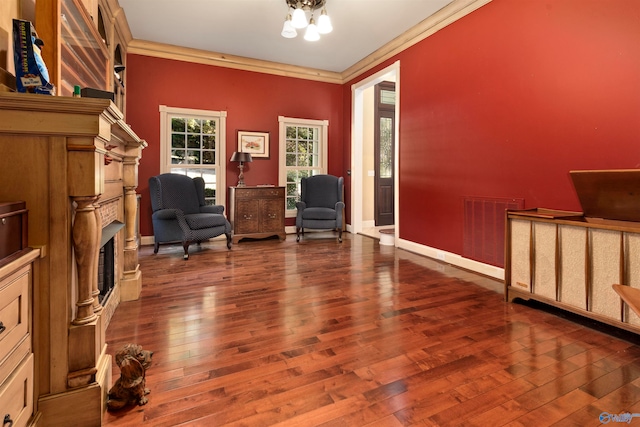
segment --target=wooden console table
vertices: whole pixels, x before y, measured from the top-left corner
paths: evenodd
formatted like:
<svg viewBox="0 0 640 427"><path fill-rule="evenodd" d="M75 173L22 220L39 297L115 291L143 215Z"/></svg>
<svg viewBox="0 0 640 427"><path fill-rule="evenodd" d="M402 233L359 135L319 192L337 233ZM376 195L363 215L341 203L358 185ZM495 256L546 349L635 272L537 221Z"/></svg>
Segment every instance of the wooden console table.
<svg viewBox="0 0 640 427"><path fill-rule="evenodd" d="M233 232L233 244L244 238L264 238L277 235L281 241L286 239L284 222L285 212L285 187L230 187L229 217Z"/></svg>
<svg viewBox="0 0 640 427"><path fill-rule="evenodd" d="M505 295L508 301L518 298L535 300L633 332L640 333L639 297L640 291L640 201L637 190L640 186L640 169L623 170L590 170L569 172L584 212L571 212L548 209L506 210Z"/></svg>
<svg viewBox="0 0 640 427"><path fill-rule="evenodd" d="M623 284L636 290L640 285L639 263L640 249L640 223L600 220L585 218L580 213L538 209L519 211L507 211L505 286L505 296L508 301L518 298L535 300L633 332L640 333L640 317L622 302L612 285Z"/></svg>

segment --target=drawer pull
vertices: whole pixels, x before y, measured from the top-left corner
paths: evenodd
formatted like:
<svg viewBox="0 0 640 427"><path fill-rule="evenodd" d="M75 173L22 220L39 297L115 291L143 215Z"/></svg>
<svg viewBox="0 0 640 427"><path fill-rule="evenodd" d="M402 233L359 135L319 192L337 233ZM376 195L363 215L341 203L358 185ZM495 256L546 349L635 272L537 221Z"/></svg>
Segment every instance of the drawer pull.
<svg viewBox="0 0 640 427"><path fill-rule="evenodd" d="M252 215L244 215L244 219L252 219Z"/></svg>
<svg viewBox="0 0 640 427"><path fill-rule="evenodd" d="M4 323L0 321L0 334L4 332L6 329L6 327L2 324Z"/></svg>
<svg viewBox="0 0 640 427"><path fill-rule="evenodd" d="M11 418L10 414L6 414L4 417L3 423L3 427L12 427L14 423L12 419Z"/></svg>

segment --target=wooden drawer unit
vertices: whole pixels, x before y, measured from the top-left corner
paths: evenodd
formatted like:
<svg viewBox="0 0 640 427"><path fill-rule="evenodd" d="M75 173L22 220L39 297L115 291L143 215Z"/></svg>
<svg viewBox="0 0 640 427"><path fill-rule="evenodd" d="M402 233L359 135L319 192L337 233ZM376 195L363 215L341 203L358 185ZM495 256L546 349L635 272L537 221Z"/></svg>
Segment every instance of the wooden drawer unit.
<svg viewBox="0 0 640 427"><path fill-rule="evenodd" d="M285 211L285 187L230 187L230 203L229 214L233 232L233 242L236 243L243 238L261 238L277 236L282 240L286 239L284 223Z"/></svg>
<svg viewBox="0 0 640 427"><path fill-rule="evenodd" d="M19 252L14 259L0 267L0 418L5 421L9 420L13 422L13 427L25 426L33 414L34 402L34 363L31 338L32 323L31 316L31 297L33 282L33 263L38 256L40 251L28 248Z"/></svg>
<svg viewBox="0 0 640 427"><path fill-rule="evenodd" d="M29 354L4 382L0 388L0 415L6 424L13 422L12 427L21 427L26 426L31 418L33 411L33 391L34 367L33 354Z"/></svg>
<svg viewBox="0 0 640 427"><path fill-rule="evenodd" d="M20 343L29 337L29 325L28 316L30 311L28 306L29 298L30 271L29 266L25 266L2 281L2 285L0 285L0 362L4 361L18 346ZM0 373L2 373L2 368L0 368Z"/></svg>

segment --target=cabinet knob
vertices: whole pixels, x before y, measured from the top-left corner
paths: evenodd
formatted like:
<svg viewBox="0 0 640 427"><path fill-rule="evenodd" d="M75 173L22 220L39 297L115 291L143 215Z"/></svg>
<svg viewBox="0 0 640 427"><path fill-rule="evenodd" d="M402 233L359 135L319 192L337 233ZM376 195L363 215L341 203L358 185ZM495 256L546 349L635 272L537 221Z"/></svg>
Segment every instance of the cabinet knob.
<svg viewBox="0 0 640 427"><path fill-rule="evenodd" d="M4 326L2 321L0 321L0 334L4 332L6 329L6 327Z"/></svg>
<svg viewBox="0 0 640 427"><path fill-rule="evenodd" d="M3 226L4 225L6 224L6 218L2 218L1 222Z"/></svg>
<svg viewBox="0 0 640 427"><path fill-rule="evenodd" d="M10 414L6 414L4 417L3 423L3 427L12 427L14 423L12 419L11 418Z"/></svg>

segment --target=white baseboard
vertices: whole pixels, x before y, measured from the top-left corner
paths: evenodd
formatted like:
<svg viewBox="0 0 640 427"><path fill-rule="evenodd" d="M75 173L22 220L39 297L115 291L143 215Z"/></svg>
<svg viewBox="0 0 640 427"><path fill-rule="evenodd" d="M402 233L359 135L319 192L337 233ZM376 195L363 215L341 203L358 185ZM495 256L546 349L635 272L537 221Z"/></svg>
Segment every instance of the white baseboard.
<svg viewBox="0 0 640 427"><path fill-rule="evenodd" d="M362 228L375 228L375 220L368 220L366 221L362 221Z"/></svg>
<svg viewBox="0 0 640 427"><path fill-rule="evenodd" d="M141 240L140 244L144 246L145 245L154 245L155 241L154 236L141 236Z"/></svg>
<svg viewBox="0 0 640 427"><path fill-rule="evenodd" d="M504 281L504 269L486 264L463 257L460 255L401 239L396 239L398 244L398 248L407 250L430 258L448 263L458 267L462 268ZM154 236L141 236L141 245L154 245ZM295 234L295 226L288 226L284 228L287 234ZM351 227L348 223L346 232L351 232ZM225 236L218 236L222 238Z"/></svg>
<svg viewBox="0 0 640 427"><path fill-rule="evenodd" d="M397 239L398 245L397 247L403 249L440 261L481 274L500 280L504 280L504 269L494 266L486 264L463 257L459 255L413 242L401 239Z"/></svg>

